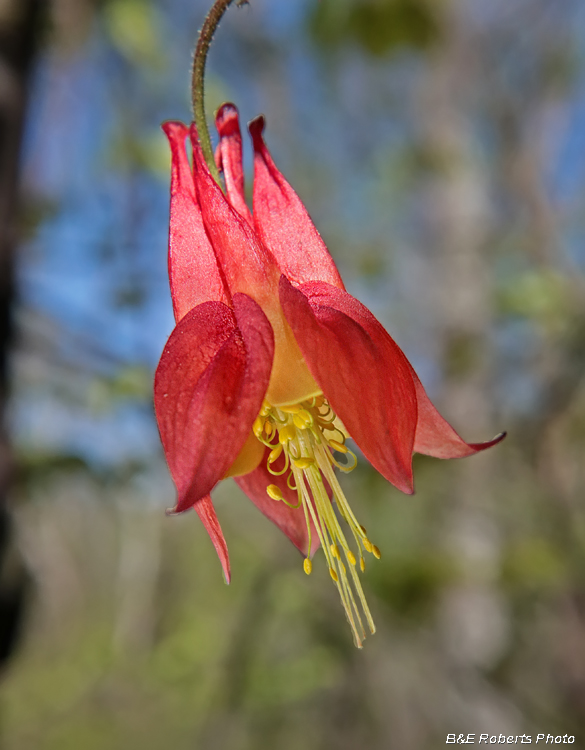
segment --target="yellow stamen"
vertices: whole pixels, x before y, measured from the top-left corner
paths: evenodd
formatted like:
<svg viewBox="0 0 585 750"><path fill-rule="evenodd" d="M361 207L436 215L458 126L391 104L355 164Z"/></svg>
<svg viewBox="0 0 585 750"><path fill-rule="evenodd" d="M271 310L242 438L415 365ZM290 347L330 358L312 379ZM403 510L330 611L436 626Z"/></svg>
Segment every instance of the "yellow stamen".
<svg viewBox="0 0 585 750"><path fill-rule="evenodd" d="M341 519L349 525L359 554L361 572L366 568L361 548L379 557L379 551L366 536L365 529L359 525L344 495L335 472L336 467L347 473L353 469L357 461L355 454L344 445L348 433L341 430L339 421L323 396L315 396L297 404L274 407L264 401L259 417L254 421L253 431L260 441L270 449L267 461L268 472L276 476L286 476L286 485L298 495L298 504L292 504L277 485L269 484L266 493L276 501L281 501L293 509L302 507L305 520L310 549L312 534L317 533L331 577L336 585L357 646L361 647L365 634L362 619L364 615L371 632L376 630L361 585L356 566L358 557L350 548L341 526ZM284 468L276 472L271 465L284 454ZM307 576L312 572L312 561L307 556L302 565ZM337 462L334 453L348 454L349 458L343 465ZM333 431L332 439L326 438L325 431ZM342 550L348 565L342 562ZM278 444L272 439L278 435Z"/></svg>
<svg viewBox="0 0 585 750"><path fill-rule="evenodd" d="M382 558L381 557L381 553L379 549L376 545L372 545L372 552L374 556L378 559Z"/></svg>
<svg viewBox="0 0 585 750"><path fill-rule="evenodd" d="M261 439L260 438L264 429L264 419L259 416L254 421L252 429L257 438Z"/></svg>
<svg viewBox="0 0 585 750"><path fill-rule="evenodd" d="M293 415L293 422L296 427L301 430L309 428L313 425L313 418L309 412L303 409L302 408L299 412Z"/></svg>
<svg viewBox="0 0 585 750"><path fill-rule="evenodd" d="M279 430L279 441L283 446L295 437L295 433L294 427L288 425Z"/></svg>
<svg viewBox="0 0 585 750"><path fill-rule="evenodd" d="M360 560L360 568L363 573L365 570L365 561L363 557L361 557Z"/></svg>
<svg viewBox="0 0 585 750"><path fill-rule="evenodd" d="M269 484L267 488L267 493L273 500L279 501L283 499L283 494L279 487L273 484Z"/></svg>
<svg viewBox="0 0 585 750"><path fill-rule="evenodd" d="M268 458L268 462L269 464L273 463L278 459L281 454L283 450L283 445L279 444L272 450L271 451Z"/></svg>

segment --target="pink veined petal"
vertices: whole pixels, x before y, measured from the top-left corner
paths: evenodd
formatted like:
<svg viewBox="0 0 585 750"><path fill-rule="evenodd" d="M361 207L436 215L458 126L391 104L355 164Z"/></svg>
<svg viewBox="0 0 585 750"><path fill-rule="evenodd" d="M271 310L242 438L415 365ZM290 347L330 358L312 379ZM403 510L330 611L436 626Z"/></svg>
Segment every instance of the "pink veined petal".
<svg viewBox="0 0 585 750"><path fill-rule="evenodd" d="M418 421L415 439L414 452L445 459L458 458L463 458L484 450L500 442L507 435L504 431L491 440L481 443L468 443L463 440L452 427L440 414L430 400L416 373L412 369L412 374L416 389L418 406Z"/></svg>
<svg viewBox="0 0 585 750"><path fill-rule="evenodd" d="M267 461L270 451L267 447L264 457L257 468L245 476L237 477L235 481L258 509L284 533L303 555L311 557L320 545L319 538L311 518L311 544L309 549L308 531L304 512L302 507L294 508L287 506L283 501L276 501L269 497L266 491L267 485L274 484L280 488L285 499L292 507L298 504L298 496L296 490L291 490L287 485L288 472L276 477L267 470ZM276 472L284 469L284 455L282 455L271 465Z"/></svg>
<svg viewBox="0 0 585 750"><path fill-rule="evenodd" d="M372 464L385 478L406 493L413 493L412 457L417 419L416 393L409 363L403 353L372 314L348 293L323 282L306 283L295 289L283 275L280 281L280 299L286 317L293 331L310 371L349 433Z"/></svg>
<svg viewBox="0 0 585 750"><path fill-rule="evenodd" d="M242 141L237 107L230 103L225 103L219 109L216 116L216 125L220 138L218 149L220 158L218 167L223 171L225 181L227 197L233 208L253 227L252 215L245 201L244 176L242 161Z"/></svg>
<svg viewBox="0 0 585 750"><path fill-rule="evenodd" d="M253 229L230 204L210 173L202 153L195 124L191 124L191 137L194 161L194 180L205 228L214 250L230 291L248 293L266 309L274 305L279 273L273 257L258 239Z"/></svg>
<svg viewBox="0 0 585 750"><path fill-rule="evenodd" d="M170 143L172 156L170 219L168 265L173 306L176 322L197 305L212 300L229 303L229 295L222 277L213 248L205 231L196 193L193 177L185 146L185 140L190 130L180 122L165 122L162 127Z"/></svg>
<svg viewBox="0 0 585 750"><path fill-rule="evenodd" d="M194 308L177 325L165 346L155 375L154 394L155 410L164 451L178 494L176 512L187 510L210 491L232 465L247 439L253 422L259 411L268 385L274 352L273 334L269 322L259 306L247 295L237 294L233 298L234 310L219 302L207 302Z"/></svg>
<svg viewBox="0 0 585 750"><path fill-rule="evenodd" d="M193 506L210 537L221 563L225 580L229 584L231 580L231 575L229 558L227 545L213 505L209 494L195 502Z"/></svg>
<svg viewBox="0 0 585 750"><path fill-rule="evenodd" d="M273 254L282 273L297 284L313 280L321 280L344 290L343 282L327 248L299 197L276 167L262 137L265 121L261 115L248 124L255 151L254 165L253 213L256 230L261 240Z"/></svg>

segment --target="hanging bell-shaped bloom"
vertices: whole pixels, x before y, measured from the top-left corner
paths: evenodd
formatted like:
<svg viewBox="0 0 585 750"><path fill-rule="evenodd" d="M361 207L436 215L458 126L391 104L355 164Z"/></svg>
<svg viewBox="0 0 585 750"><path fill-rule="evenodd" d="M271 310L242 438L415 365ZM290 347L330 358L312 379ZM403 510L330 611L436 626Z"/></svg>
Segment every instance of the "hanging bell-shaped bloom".
<svg viewBox="0 0 585 750"><path fill-rule="evenodd" d="M172 150L169 275L176 326L163 351L155 378L155 409L165 454L178 493L177 514L194 507L209 533L220 558L227 582L231 578L227 548L209 493L220 480L232 476L256 506L287 535L304 556L304 572L311 573L313 552L321 545L331 576L336 583L358 647L365 636L362 612L372 633L374 627L356 568L365 569L365 551L379 558L380 552L355 517L340 486L336 470L351 471L357 462L346 442L350 436L377 471L404 493L413 493L412 455L416 452L440 458L468 457L501 441L503 434L485 443L466 443L434 408L406 356L368 309L346 292L336 266L301 201L274 164L263 140L263 117L249 124L254 148L253 213L245 203L241 136L236 107L225 103L216 116L220 140L215 157L225 180L226 195L211 176L202 154L196 128L170 121L163 126ZM190 135L194 163L189 162L185 143ZM340 519L351 532L348 540Z"/></svg>

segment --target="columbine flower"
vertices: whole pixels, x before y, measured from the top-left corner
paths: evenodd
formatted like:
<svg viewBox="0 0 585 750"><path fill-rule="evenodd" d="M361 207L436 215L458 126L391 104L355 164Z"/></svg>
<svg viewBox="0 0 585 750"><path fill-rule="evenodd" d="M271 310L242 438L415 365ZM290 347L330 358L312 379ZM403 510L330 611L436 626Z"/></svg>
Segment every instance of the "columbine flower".
<svg viewBox="0 0 585 750"><path fill-rule="evenodd" d="M216 158L225 178L226 196L211 176L201 151L195 125L190 128L193 158L191 169L184 144L190 130L180 122L163 125L172 150L169 274L176 325L162 353L155 380L155 408L165 454L178 493L177 514L194 507L208 531L221 560L226 580L231 577L227 549L209 494L219 480L232 476L256 506L290 538L304 556L304 571L310 574L313 554L320 544L358 646L365 636L359 604L371 631L375 631L356 568L365 569L364 551L380 558L380 551L357 520L341 488L335 470L352 471L357 459L345 442L350 435L373 466L402 492L413 493L412 454L416 452L443 458L466 457L497 443L503 436L481 444L467 444L436 411L406 357L375 317L345 290L335 264L299 198L275 166L262 139L264 121L260 116L249 125L255 152L253 216L245 203L240 129L236 107L226 103L215 118L220 137ZM349 543L342 522L349 528Z"/></svg>

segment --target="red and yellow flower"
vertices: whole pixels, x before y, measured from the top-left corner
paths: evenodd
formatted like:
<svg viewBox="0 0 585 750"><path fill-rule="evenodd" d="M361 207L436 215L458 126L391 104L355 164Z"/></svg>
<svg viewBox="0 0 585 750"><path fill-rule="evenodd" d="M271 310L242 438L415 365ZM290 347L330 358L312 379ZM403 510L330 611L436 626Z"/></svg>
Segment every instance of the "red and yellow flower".
<svg viewBox="0 0 585 750"><path fill-rule="evenodd" d="M256 118L249 127L254 147L253 214L245 203L240 129L236 107L225 103L217 114L216 123L220 138L216 158L225 180L226 195L213 179L203 157L195 125L170 122L163 126L172 150L169 274L176 325L163 351L155 378L155 409L165 454L178 494L175 513L194 508L205 525L220 558L227 582L231 578L227 548L209 493L220 480L232 476L256 506L287 535L304 556L304 572L311 573L313 553L321 546L358 646L365 636L362 611L372 633L374 628L356 568L365 569L364 552L381 555L355 517L340 486L335 470L351 471L357 459L345 442L350 435L371 464L389 481L405 493L413 493L412 454L416 452L445 459L469 456L496 444L504 435L481 444L466 444L435 409L405 355L372 314L345 290L336 266L301 201L274 164L263 140L264 119ZM193 147L192 167L185 148L188 134ZM350 528L349 544L341 520Z"/></svg>

